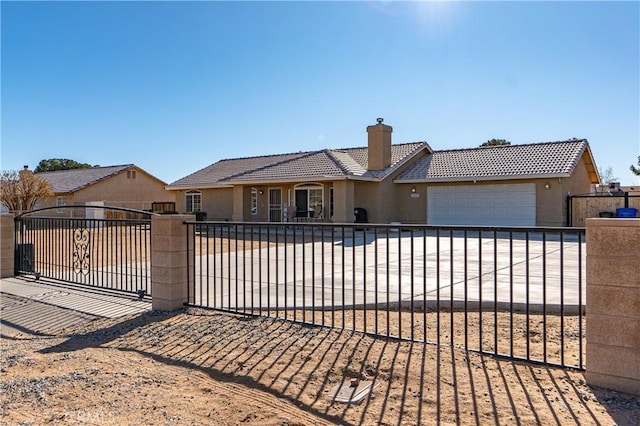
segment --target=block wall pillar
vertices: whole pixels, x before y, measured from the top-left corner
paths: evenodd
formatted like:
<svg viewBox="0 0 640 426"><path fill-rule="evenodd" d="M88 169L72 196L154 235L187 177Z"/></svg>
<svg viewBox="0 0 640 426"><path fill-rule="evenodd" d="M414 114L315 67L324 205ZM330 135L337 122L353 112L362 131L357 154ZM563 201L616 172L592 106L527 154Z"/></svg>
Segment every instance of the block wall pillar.
<svg viewBox="0 0 640 426"><path fill-rule="evenodd" d="M587 273L587 308L586 379L588 384L640 396L640 219L604 219L595 218L586 220Z"/></svg>
<svg viewBox="0 0 640 426"><path fill-rule="evenodd" d="M184 222L194 220L193 215L161 215L152 217L151 238L152 249L151 256L152 304L153 310L169 311L180 309L187 300L188 271L187 256L187 228Z"/></svg>
<svg viewBox="0 0 640 426"><path fill-rule="evenodd" d="M15 265L14 261L15 257L15 235L14 214L1 214L0 233L0 278L4 278L14 276L15 270Z"/></svg>

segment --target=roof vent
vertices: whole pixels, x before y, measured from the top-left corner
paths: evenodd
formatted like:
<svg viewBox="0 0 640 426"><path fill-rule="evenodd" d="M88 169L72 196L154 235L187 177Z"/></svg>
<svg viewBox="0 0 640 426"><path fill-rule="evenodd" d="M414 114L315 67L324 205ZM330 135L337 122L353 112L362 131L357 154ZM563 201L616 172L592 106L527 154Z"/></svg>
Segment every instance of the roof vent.
<svg viewBox="0 0 640 426"><path fill-rule="evenodd" d="M378 124L382 124L384 121L384 119L380 117L378 119L377 117L377 122Z"/></svg>

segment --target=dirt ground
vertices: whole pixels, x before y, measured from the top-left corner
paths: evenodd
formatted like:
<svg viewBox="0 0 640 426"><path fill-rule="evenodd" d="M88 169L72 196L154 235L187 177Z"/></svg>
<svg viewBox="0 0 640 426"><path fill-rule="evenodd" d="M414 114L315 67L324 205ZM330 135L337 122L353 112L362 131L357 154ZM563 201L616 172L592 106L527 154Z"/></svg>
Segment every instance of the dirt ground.
<svg viewBox="0 0 640 426"><path fill-rule="evenodd" d="M244 424L267 425L374 424L389 425L439 424L596 425L640 425L640 400L631 396L587 387L582 372L503 360L446 346L401 342L323 327L313 327L275 319L227 314L197 309L188 309L176 312L150 312L135 316L87 321L59 330L39 334L2 325L1 354L0 423L10 425L70 424L143 425L231 425ZM335 387L347 386L354 377L364 386L371 383L372 389L359 404L332 401Z"/></svg>

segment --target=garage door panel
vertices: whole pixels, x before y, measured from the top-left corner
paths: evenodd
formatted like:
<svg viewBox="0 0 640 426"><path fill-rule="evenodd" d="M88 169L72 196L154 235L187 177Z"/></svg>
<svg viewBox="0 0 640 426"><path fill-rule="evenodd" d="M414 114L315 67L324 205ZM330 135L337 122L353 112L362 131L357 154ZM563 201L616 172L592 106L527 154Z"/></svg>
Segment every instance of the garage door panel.
<svg viewBox="0 0 640 426"><path fill-rule="evenodd" d="M536 220L535 214L536 206L535 184L531 183L524 184L505 184L442 186L429 187L427 194L427 222L431 224L454 225L520 226L535 226Z"/></svg>

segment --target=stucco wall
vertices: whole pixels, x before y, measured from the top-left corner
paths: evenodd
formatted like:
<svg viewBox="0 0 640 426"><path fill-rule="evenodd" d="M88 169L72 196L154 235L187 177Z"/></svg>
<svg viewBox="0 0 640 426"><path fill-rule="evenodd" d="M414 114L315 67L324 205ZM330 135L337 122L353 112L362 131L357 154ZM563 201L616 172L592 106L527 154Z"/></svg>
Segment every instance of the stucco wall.
<svg viewBox="0 0 640 426"><path fill-rule="evenodd" d="M536 224L539 226L564 226L566 221L566 193L564 189L563 178L551 178L553 179L536 180L536 215ZM548 190L545 185L549 186Z"/></svg>
<svg viewBox="0 0 640 426"><path fill-rule="evenodd" d="M334 183L334 212L333 223L352 223L354 220L354 216L353 212L355 205L355 187L353 181L338 181Z"/></svg>
<svg viewBox="0 0 640 426"><path fill-rule="evenodd" d="M380 212L382 208L378 194L378 185L373 183L354 181L354 189L353 208L364 208L367 212L368 221L372 223L377 223L381 222ZM356 219L352 211L347 216L348 222L352 222Z"/></svg>
<svg viewBox="0 0 640 426"><path fill-rule="evenodd" d="M295 196L294 192L296 188L297 183L283 183L278 185L253 186L258 190L258 209L255 215L250 214L250 204L251 186L247 186L243 188L243 194L242 198L244 205L242 212L245 221L269 221L269 204L268 189L279 188L282 192L283 218L285 213L283 208L295 208ZM324 220L327 221L330 219L330 189L334 186L334 182L326 182L315 181L311 182L299 182L302 183L311 183L321 185L323 189L323 212ZM261 189L264 194L259 194ZM237 215L239 213L234 206Z"/></svg>
<svg viewBox="0 0 640 426"><path fill-rule="evenodd" d="M201 211L206 212L208 220L231 220L233 215L233 188L217 188L213 189L201 189ZM186 213L186 190L175 191L176 210L180 213Z"/></svg>
<svg viewBox="0 0 640 426"><path fill-rule="evenodd" d="M354 206L367 209L370 223L389 223L393 222L426 224L426 184L398 184L393 181L405 170L412 165L420 158L426 155L426 150L413 157L413 161L407 163L398 168L381 182L362 182L356 181L356 189ZM417 188L415 194L411 191L413 187Z"/></svg>
<svg viewBox="0 0 640 426"><path fill-rule="evenodd" d="M412 223L425 224L427 215L426 211L427 201L427 184L398 184L395 188L395 192L394 196L395 202L395 216L389 221L397 221L403 223ZM415 188L415 192L412 192L412 188Z"/></svg>
<svg viewBox="0 0 640 426"><path fill-rule="evenodd" d="M413 223L426 223L426 202L424 196L417 198L411 196L411 189L413 185L401 184L395 184L391 178L382 182L360 182L356 181L354 185L355 190L354 203L354 207L366 208L369 222L374 223L388 223L392 222ZM426 186L421 184L423 191Z"/></svg>
<svg viewBox="0 0 640 426"><path fill-rule="evenodd" d="M61 194L39 201L36 208L56 207L58 196L65 196L67 206L76 205L83 205L88 202L104 202L104 206L122 207L145 210L151 209L153 202L175 202L175 192L164 190L165 184L139 168L135 167L128 170L135 171L135 178L131 177L127 178L127 170L113 176L70 194ZM66 209L62 207L60 209L44 211L42 215L57 217L84 217L84 212L77 209Z"/></svg>
<svg viewBox="0 0 640 426"><path fill-rule="evenodd" d="M378 213L376 222L381 223L389 223L393 221L398 221L399 215L403 213L395 201L399 198L397 192L401 190L400 185L398 185L393 182L393 178L388 178L378 184L379 188L378 205L380 210Z"/></svg>
<svg viewBox="0 0 640 426"><path fill-rule="evenodd" d="M208 219L215 220L228 220L254 222L269 222L269 189L280 189L282 194L282 203L283 207L295 205L294 192L296 183L281 183L283 184L238 186L234 188L226 188L204 189L200 190L202 194L202 211L207 212ZM329 220L330 192L331 187L335 185L334 182L313 182L323 186L323 196L324 216L325 220ZM185 212L185 198L186 190L175 191L176 197L176 207L179 212ZM251 188L257 188L257 211L255 215L251 213ZM352 190L348 196L353 198ZM340 197L342 195L338 194L334 196ZM345 185L340 188L346 189ZM353 216L352 210L349 215ZM336 201L334 206L338 206ZM340 211L335 214L340 215Z"/></svg>
<svg viewBox="0 0 640 426"><path fill-rule="evenodd" d="M428 186L447 185L471 185L471 181L451 184L395 184L391 179L380 183L352 181L321 182L324 187L325 220L329 220L330 187L334 187L334 223L350 223L354 221L353 208L358 207L366 208L370 223L388 223L392 222L413 223L426 223L427 211L427 190ZM293 195L295 184L288 184L255 187L264 193L258 195L258 208L256 216L250 214L250 201L251 185L238 189L227 188L202 190L202 210L206 211L209 219L217 219L251 221L268 221L268 188L281 188L284 205L294 203ZM481 182L475 185L490 184L535 183L537 198L537 224L541 226L564 226L566 217L566 186L565 179L514 180ZM177 210L184 213L185 191L177 191ZM245 207L239 211L237 204L241 201ZM548 182L550 189L544 188ZM412 192L414 186L417 192Z"/></svg>
<svg viewBox="0 0 640 426"><path fill-rule="evenodd" d="M591 183L587 168L585 161L585 153L583 155L576 166L573 175L567 178L541 179L536 181L537 201L537 225L542 226L567 226L567 194L586 194L590 193L591 187ZM550 189L545 189L545 183L550 183Z"/></svg>
<svg viewBox="0 0 640 426"><path fill-rule="evenodd" d="M136 171L135 178L128 178L127 170L116 175L75 192L73 196L73 203L80 204L91 201L105 201L106 205L118 206L130 208L143 209L151 209L151 202L162 202L166 201L171 202L175 201L175 196L172 192L164 190L164 184L160 181L152 177L142 170L138 168L133 168L128 170Z"/></svg>

